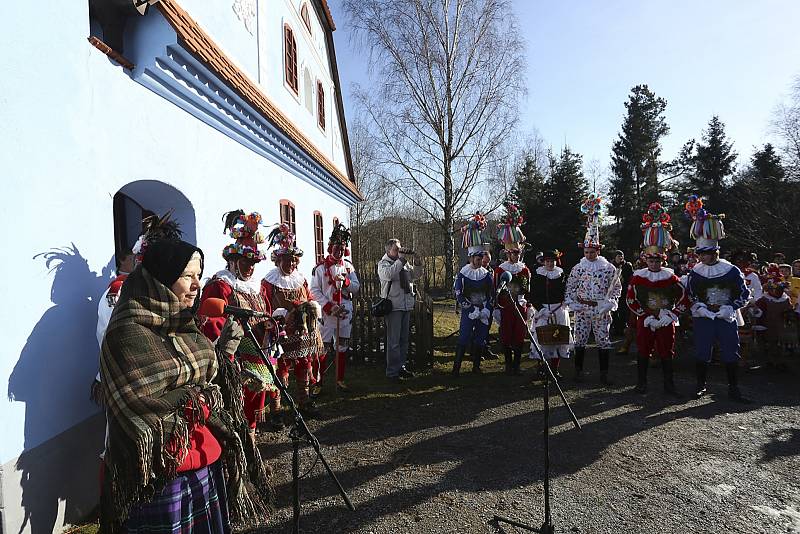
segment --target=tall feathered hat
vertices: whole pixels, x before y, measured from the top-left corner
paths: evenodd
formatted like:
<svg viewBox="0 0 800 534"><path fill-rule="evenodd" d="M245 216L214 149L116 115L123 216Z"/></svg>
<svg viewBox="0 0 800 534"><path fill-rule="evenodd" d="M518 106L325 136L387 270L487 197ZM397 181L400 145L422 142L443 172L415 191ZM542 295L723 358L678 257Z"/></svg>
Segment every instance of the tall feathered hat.
<svg viewBox="0 0 800 534"><path fill-rule="evenodd" d="M726 216L722 214L715 215L708 212L704 208L702 199L695 195L691 195L685 205L685 213L692 221L690 229L690 237L696 240L696 245L695 250L698 252L707 252L719 250L719 241L726 237L722 220Z"/></svg>
<svg viewBox="0 0 800 534"><path fill-rule="evenodd" d="M156 215L152 215L147 217L142 221L144 230L132 248L132 251L135 256L135 261L137 265L141 263L148 246L158 241L165 240L180 241L182 237L182 232L178 223L172 219L172 209L160 217Z"/></svg>
<svg viewBox="0 0 800 534"><path fill-rule="evenodd" d="M243 210L237 210L226 213L223 217L224 225L224 232L236 241L223 248L222 257L227 260L236 254L252 260L261 261L265 259L265 253L258 249L258 245L264 243L264 237L260 230L262 219L261 215L255 211L247 215Z"/></svg>
<svg viewBox="0 0 800 534"><path fill-rule="evenodd" d="M593 248L597 250L603 249L600 240L599 227L600 223L602 198L592 193L584 200L580 206L581 213L586 217L586 231L584 241L578 245L582 248Z"/></svg>
<svg viewBox="0 0 800 534"><path fill-rule="evenodd" d="M498 240L503 244L506 251L514 251L521 252L524 248L526 239L521 230L520 226L524 223L524 219L518 206L508 201L505 205L506 213L498 226Z"/></svg>
<svg viewBox="0 0 800 534"><path fill-rule="evenodd" d="M461 228L462 236L462 246L466 249L469 256L483 256L486 252L482 233L487 227L487 222L485 216L480 212L476 212L473 216L469 218Z"/></svg>
<svg viewBox="0 0 800 534"><path fill-rule="evenodd" d="M642 216L642 223L641 227L643 234L643 241L642 248L646 257L657 258L665 258L667 252L675 247L675 242L671 234L672 226L670 222L671 217L659 202L654 202L649 205L647 210Z"/></svg>
<svg viewBox="0 0 800 534"><path fill-rule="evenodd" d="M776 290L785 291L789 285L783 276L778 265L772 262L767 268L766 274L762 279L763 286L765 290Z"/></svg>
<svg viewBox="0 0 800 534"><path fill-rule="evenodd" d="M350 254L348 247L351 240L351 232L343 223L337 223L334 227L329 237L327 250L330 254L334 246L339 245L344 248L343 256L349 256Z"/></svg>
<svg viewBox="0 0 800 534"><path fill-rule="evenodd" d="M279 257L289 255L300 257L303 255L303 250L295 246L295 236L287 223L282 223L271 231L268 237L268 248L274 248L271 253L271 260L276 261Z"/></svg>

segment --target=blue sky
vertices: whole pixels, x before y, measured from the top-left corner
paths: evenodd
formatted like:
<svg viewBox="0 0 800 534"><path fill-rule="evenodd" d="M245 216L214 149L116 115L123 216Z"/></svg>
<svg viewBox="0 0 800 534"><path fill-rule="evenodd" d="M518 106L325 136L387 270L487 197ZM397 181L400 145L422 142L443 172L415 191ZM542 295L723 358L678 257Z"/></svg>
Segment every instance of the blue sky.
<svg viewBox="0 0 800 534"><path fill-rule="evenodd" d="M744 164L754 149L768 140L768 126L772 110L787 93L792 80L800 74L800 0L513 0L521 34L527 41L528 95L521 105L521 132L537 129L546 142L558 149L566 142L588 160L597 159L603 166L609 162L610 147L620 129L629 88L639 83L647 83L652 91L668 100L666 117L672 131L663 143L665 160L673 157L688 138L698 138L713 114L719 115ZM338 0L328 0L338 28L334 35L348 119L353 116L349 95L352 82L366 84L369 80L363 55L353 52L347 22Z"/></svg>

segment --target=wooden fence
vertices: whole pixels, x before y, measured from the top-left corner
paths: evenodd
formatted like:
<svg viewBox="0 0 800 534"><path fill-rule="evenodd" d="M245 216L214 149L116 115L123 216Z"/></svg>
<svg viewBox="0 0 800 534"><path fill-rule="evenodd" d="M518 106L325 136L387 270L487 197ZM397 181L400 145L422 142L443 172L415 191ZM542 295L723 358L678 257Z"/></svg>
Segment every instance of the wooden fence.
<svg viewBox="0 0 800 534"><path fill-rule="evenodd" d="M371 304L380 294L380 284L377 278L361 280L361 288L357 297L353 299L354 308L351 347L353 357L356 362L365 363L385 364L386 338L386 328L383 319L373 317L370 313ZM408 355L408 361L411 368L419 370L433 367L433 301L427 294L420 292L410 318L410 329Z"/></svg>

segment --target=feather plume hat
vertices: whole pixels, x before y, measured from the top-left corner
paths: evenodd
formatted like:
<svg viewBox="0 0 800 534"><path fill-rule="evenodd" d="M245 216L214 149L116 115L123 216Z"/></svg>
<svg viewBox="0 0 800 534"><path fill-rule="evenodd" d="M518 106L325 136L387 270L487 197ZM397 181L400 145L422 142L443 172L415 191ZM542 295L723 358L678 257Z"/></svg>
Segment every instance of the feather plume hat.
<svg viewBox="0 0 800 534"><path fill-rule="evenodd" d="M334 227L329 237L327 249L329 253L332 252L333 247L338 245L344 248L343 256L350 256L349 244L351 240L351 232L343 223L337 223Z"/></svg>
<svg viewBox="0 0 800 534"><path fill-rule="evenodd" d="M672 226L670 216L660 203L654 202L649 205L647 210L642 216L642 223L641 228L643 235L642 249L645 257L654 258L666 258L666 253L670 250L677 247L677 243L673 238L671 234Z"/></svg>
<svg viewBox="0 0 800 534"><path fill-rule="evenodd" d="M483 256L486 252L483 236L483 232L487 227L487 222L485 217L479 210L468 219L461 228L462 236L462 247L467 249L468 256Z"/></svg>
<svg viewBox="0 0 800 534"><path fill-rule="evenodd" d="M524 250L526 238L520 227L524 222L524 218L519 207L515 204L508 201L505 205L506 212L498 226L498 240L503 244L506 251L522 252Z"/></svg>
<svg viewBox="0 0 800 534"><path fill-rule="evenodd" d="M590 194L581 204L580 209L586 220L586 232L583 242L578 245L581 248L592 248L598 250L602 250L602 245L600 241L600 236L599 227L601 218L602 202L602 198L594 194Z"/></svg>
<svg viewBox="0 0 800 534"><path fill-rule="evenodd" d="M223 258L227 260L237 255L259 262L265 259L265 253L258 249L258 245L265 242L264 236L260 230L262 219L261 215L255 211L248 214L241 210L227 212L223 217L224 227L223 232L235 240L223 249L222 254Z"/></svg>
<svg viewBox="0 0 800 534"><path fill-rule="evenodd" d="M161 216L153 215L147 217L142 221L144 230L137 240L132 249L135 259L137 265L141 263L148 246L159 241L180 241L182 238L182 232L178 223L172 219L172 209Z"/></svg>
<svg viewBox="0 0 800 534"><path fill-rule="evenodd" d="M695 250L698 252L710 252L719 250L719 241L726 237L722 220L725 218L725 214L711 214L706 210L702 199L696 195L691 195L685 205L685 213L692 221L690 228L690 237L696 240L696 245Z"/></svg>
<svg viewBox="0 0 800 534"><path fill-rule="evenodd" d="M267 239L268 247L272 249L271 256L271 261L277 261L280 257L289 255L299 257L303 256L303 250L296 246L295 239L295 235L291 230L290 226L286 223L281 223L270 232Z"/></svg>

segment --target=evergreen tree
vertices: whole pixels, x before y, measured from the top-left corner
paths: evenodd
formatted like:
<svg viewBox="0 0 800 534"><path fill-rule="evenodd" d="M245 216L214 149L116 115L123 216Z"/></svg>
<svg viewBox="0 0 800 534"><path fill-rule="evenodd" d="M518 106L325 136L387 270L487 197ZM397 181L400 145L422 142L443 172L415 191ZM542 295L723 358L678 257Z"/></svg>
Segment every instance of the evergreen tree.
<svg viewBox="0 0 800 534"><path fill-rule="evenodd" d="M697 143L694 159L695 172L687 180L692 192L708 200L709 208L713 211L721 211L725 210L724 197L727 180L735 171L737 154L733 149L733 143L728 140L724 130L724 124L715 114L709 122L707 130L703 132L702 140Z"/></svg>
<svg viewBox="0 0 800 534"><path fill-rule="evenodd" d="M625 105L627 112L622 125L622 130L612 147L612 175L609 196L609 214L617 219L616 238L621 248L631 251L638 248L640 237L640 215L651 201L661 200L659 179L660 159L662 150L661 139L670 132L664 116L667 103L665 99L658 97L645 84L633 87Z"/></svg>
<svg viewBox="0 0 800 534"><path fill-rule="evenodd" d="M524 159L521 167L516 174L515 184L511 193L511 198L520 208L525 219L522 229L529 242L538 243L546 233L543 224L547 206L545 200L546 178L533 156L528 155Z"/></svg>

